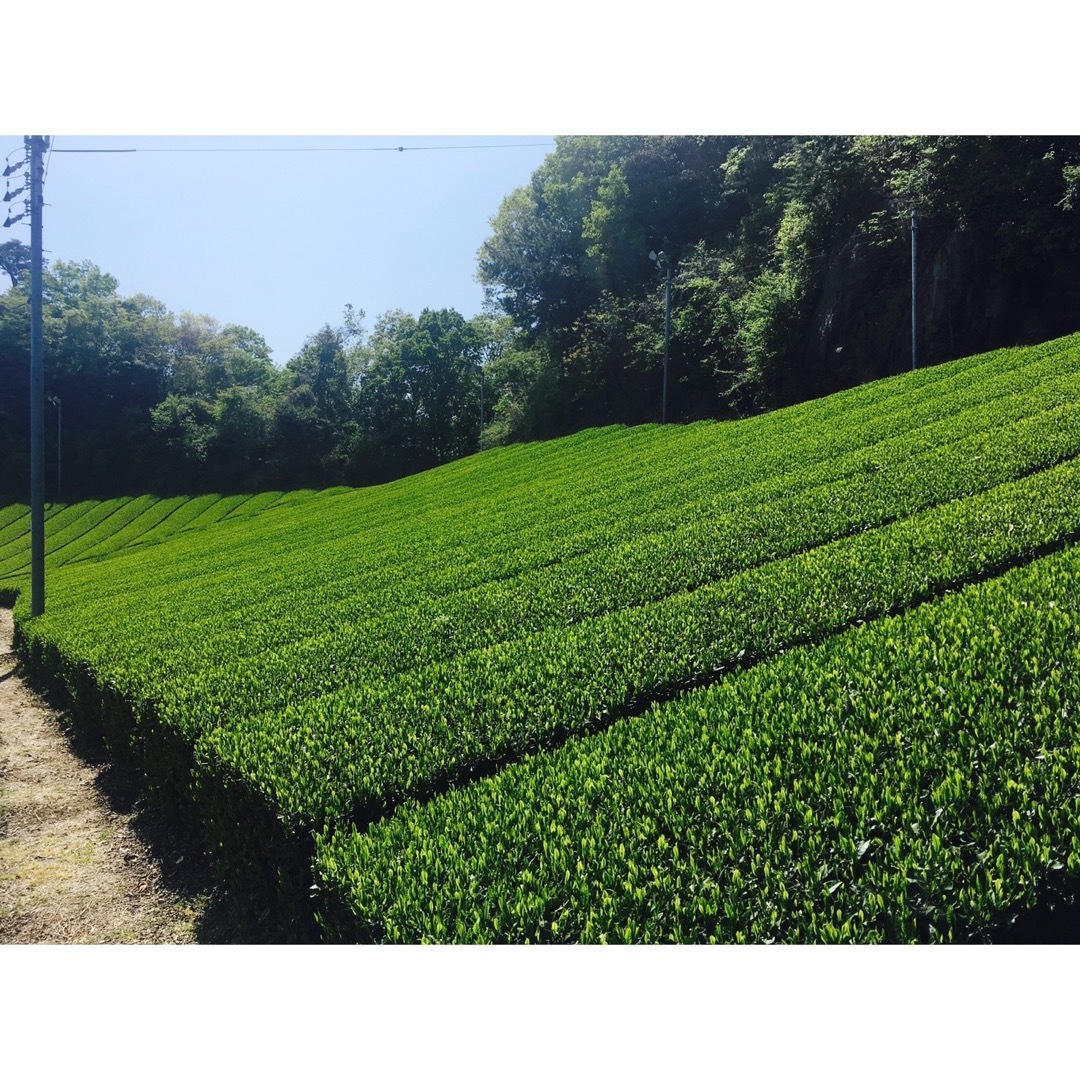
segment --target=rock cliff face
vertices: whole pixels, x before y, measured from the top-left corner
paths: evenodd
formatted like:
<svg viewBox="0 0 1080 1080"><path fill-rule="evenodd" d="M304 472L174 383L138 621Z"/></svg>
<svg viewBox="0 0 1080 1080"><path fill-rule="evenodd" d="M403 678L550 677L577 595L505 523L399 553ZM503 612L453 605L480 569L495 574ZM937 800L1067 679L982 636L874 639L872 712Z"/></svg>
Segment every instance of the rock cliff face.
<svg viewBox="0 0 1080 1080"><path fill-rule="evenodd" d="M1001 257L990 238L981 238L972 230L953 229L937 235L930 229L920 230L917 283L918 365L925 366L1003 346L1035 343L1080 330L1080 252L1058 252L1024 266ZM865 235L854 235L829 267L811 310L805 377L818 382L814 392L826 393L911 368L911 288L910 245L896 242L887 247L875 247Z"/></svg>

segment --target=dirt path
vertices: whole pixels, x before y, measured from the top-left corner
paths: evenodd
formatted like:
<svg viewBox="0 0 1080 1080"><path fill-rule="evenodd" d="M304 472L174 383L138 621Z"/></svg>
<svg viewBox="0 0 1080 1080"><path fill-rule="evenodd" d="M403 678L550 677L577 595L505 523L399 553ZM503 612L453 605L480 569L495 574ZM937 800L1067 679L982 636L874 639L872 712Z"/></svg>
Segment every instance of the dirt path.
<svg viewBox="0 0 1080 1080"><path fill-rule="evenodd" d="M48 706L24 684L17 672L16 656L11 652L12 618L10 609L0 608L0 943L129 943L195 942L200 899L166 889L161 868L135 830L136 808L111 805L103 778L108 766L76 755L62 727L63 714Z"/></svg>

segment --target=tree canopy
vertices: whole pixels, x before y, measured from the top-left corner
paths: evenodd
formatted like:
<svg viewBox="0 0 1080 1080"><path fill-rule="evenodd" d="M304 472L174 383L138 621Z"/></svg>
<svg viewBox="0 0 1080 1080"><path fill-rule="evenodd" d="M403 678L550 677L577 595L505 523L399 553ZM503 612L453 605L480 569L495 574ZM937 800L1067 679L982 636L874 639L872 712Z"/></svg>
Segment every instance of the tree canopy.
<svg viewBox="0 0 1080 1080"><path fill-rule="evenodd" d="M491 317L467 319L454 310L424 310L418 318L399 311L383 315L369 336L363 329L364 312L347 307L340 326L323 325L283 367L274 366L265 338L249 327L221 324L211 316L184 312L177 317L150 296L121 297L116 279L93 264L56 261L42 275L46 393L62 401L64 497L155 489L183 491L366 483L393 478L473 452L480 446L480 368L498 335ZM24 278L0 297L0 450L6 461L0 498L23 499L28 471L29 325L28 282ZM49 498L54 496L57 413L46 414Z"/></svg>
<svg viewBox="0 0 1080 1080"><path fill-rule="evenodd" d="M659 419L663 286L647 253L662 249L674 265L671 414L685 419L772 407L902 369L910 360L910 212L919 211L918 282L925 306L919 328L919 354L934 362L1000 344L1020 343L1073 330L1080 324L1080 139L1073 137L697 137L563 138L527 186L510 193L492 220L492 234L478 253L478 278L541 357L531 414L548 434L596 421Z"/></svg>
<svg viewBox="0 0 1080 1080"><path fill-rule="evenodd" d="M667 417L676 421L741 415L830 392L911 366L911 213L918 212L918 353L921 363L1051 338L1080 328L1080 137L864 136L563 136L527 184L507 194L477 255L477 277L488 297L486 313L468 318L450 308L384 312L367 331L364 311L347 306L338 325L324 324L282 367L257 331L186 311L176 315L149 295L121 296L116 279L92 263L57 261L45 270L43 285L46 391L63 402L65 496L163 488L190 490L376 483L446 462L489 445L560 434L594 424L659 421L664 347L664 276L648 253L662 251L673 275ZM0 266L12 284L0 297L0 449L5 461L0 497L25 498L28 437L28 248L13 240L0 245ZM47 433L60 417L47 414Z"/></svg>

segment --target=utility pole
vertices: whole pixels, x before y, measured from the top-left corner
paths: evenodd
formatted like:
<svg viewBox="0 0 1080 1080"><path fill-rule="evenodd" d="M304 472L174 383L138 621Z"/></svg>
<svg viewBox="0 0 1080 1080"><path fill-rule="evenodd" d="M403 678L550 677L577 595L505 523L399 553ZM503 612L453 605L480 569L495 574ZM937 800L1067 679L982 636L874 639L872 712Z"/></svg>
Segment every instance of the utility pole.
<svg viewBox="0 0 1080 1080"><path fill-rule="evenodd" d="M62 487L61 481L62 477L61 469L62 467L62 402L59 396L51 395L47 399L57 409L57 501L61 499Z"/></svg>
<svg viewBox="0 0 1080 1080"><path fill-rule="evenodd" d="M664 341L663 380L662 405L662 424L666 424L666 409L668 393L668 376L670 333L671 289L672 272L670 262L666 268L665 291L665 318Z"/></svg>
<svg viewBox="0 0 1080 1080"><path fill-rule="evenodd" d="M482 357L478 365L480 380L480 428L478 438L478 449L483 450L484 408L484 369Z"/></svg>
<svg viewBox="0 0 1080 1080"><path fill-rule="evenodd" d="M650 250L649 259L657 264L658 268L665 270L665 313L662 396L662 424L666 424L666 413L669 357L671 282L672 277L671 264L664 251L656 252Z"/></svg>
<svg viewBox="0 0 1080 1080"><path fill-rule="evenodd" d="M30 336L31 536L31 616L43 615L45 608L44 558L45 554L44 519L44 383L43 360L42 280L43 152L48 147L48 138L43 136L25 136L25 143L30 165L31 265L30 309L31 323Z"/></svg>
<svg viewBox="0 0 1080 1080"><path fill-rule="evenodd" d="M917 211L913 206L911 213L911 344L912 372L917 368L917 317L916 313L917 289L917 272L916 268L917 250L917 234L918 230Z"/></svg>

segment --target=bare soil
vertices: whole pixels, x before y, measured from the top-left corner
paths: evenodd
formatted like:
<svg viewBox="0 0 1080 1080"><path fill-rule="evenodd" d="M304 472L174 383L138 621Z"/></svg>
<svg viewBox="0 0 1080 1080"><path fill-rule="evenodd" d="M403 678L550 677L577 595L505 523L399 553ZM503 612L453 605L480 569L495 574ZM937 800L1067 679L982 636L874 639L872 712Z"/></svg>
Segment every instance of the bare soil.
<svg viewBox="0 0 1080 1080"><path fill-rule="evenodd" d="M43 700L22 680L12 647L12 611L0 607L0 943L193 943L200 940L226 940L218 934L208 937L206 927L210 892L204 866L198 865L198 856L160 831L152 813L114 772L99 747L85 746L66 728L64 710Z"/></svg>

